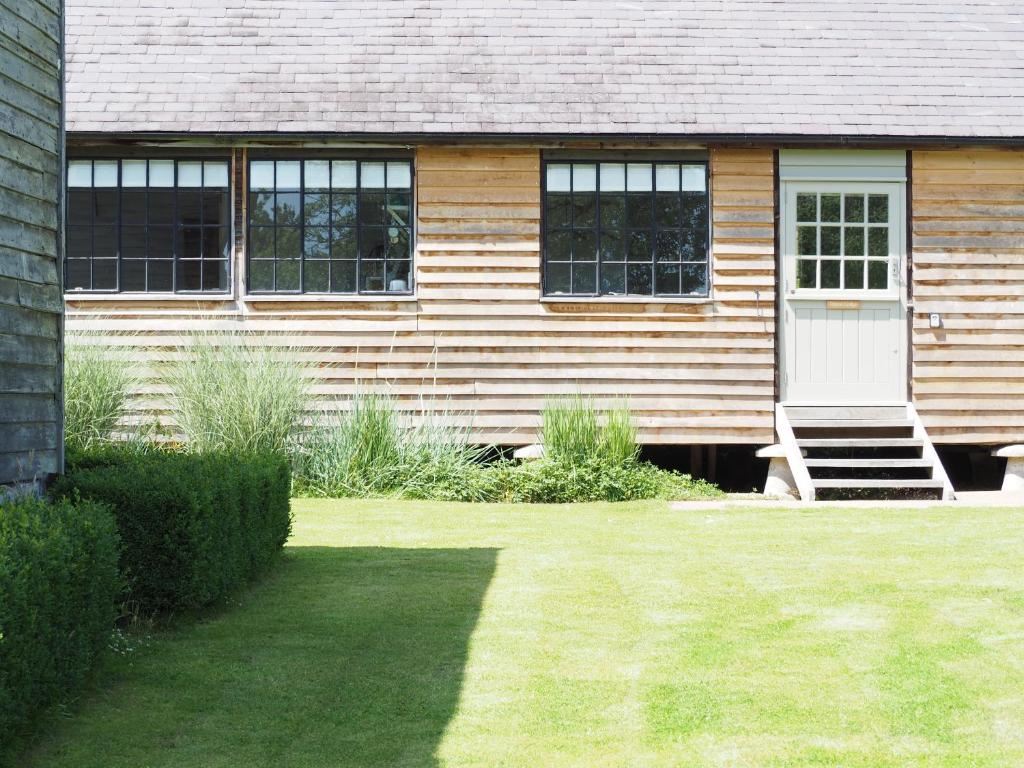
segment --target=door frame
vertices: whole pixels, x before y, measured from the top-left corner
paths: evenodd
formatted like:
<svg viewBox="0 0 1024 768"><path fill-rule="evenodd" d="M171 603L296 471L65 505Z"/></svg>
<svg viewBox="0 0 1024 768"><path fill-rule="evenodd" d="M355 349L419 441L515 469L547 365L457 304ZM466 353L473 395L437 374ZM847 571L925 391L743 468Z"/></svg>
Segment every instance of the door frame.
<svg viewBox="0 0 1024 768"><path fill-rule="evenodd" d="M819 400L791 399L787 398L788 372L787 338L791 329L786 322L789 301L856 301L862 305L877 302L898 303L899 324L897 369L900 373L898 380L900 393L895 399L872 401L872 404L885 405L907 404L910 392L910 373L908 369L909 342L908 241L907 180L897 178L875 178L860 176L853 178L837 178L824 174L820 178L802 174L794 178L779 177L779 198L778 240L780 251L779 268L776 283L779 299L778 328L777 333L779 352L779 402L790 405L814 405L827 406L848 404L847 400ZM885 191L890 197L890 290L883 292L865 289L850 291L843 289L796 289L795 197L799 191L831 192L860 190L866 193Z"/></svg>

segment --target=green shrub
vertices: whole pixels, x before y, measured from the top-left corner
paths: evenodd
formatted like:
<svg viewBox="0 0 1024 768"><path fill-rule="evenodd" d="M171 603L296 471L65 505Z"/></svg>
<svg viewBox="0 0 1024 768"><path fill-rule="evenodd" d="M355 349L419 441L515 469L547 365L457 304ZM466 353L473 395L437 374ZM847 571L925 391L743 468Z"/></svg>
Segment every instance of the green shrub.
<svg viewBox="0 0 1024 768"><path fill-rule="evenodd" d="M353 398L350 408L308 431L303 438L295 459L296 484L299 491L308 495L342 497L401 496L409 498L437 498L439 486L450 486L469 475L486 449L467 443L465 430L456 427L449 414L432 412L425 408L414 414L410 425L409 417L400 412L393 398L376 394L361 394Z"/></svg>
<svg viewBox="0 0 1024 768"><path fill-rule="evenodd" d="M73 494L105 503L114 511L122 543L121 567L131 604L140 612L162 612L200 607L219 601L266 567L290 535L290 476L287 459L275 454L248 456L222 452L190 454L162 450L138 451L109 449L92 456L78 457L55 488L56 493Z"/></svg>
<svg viewBox="0 0 1024 768"><path fill-rule="evenodd" d="M179 359L163 366L159 374L170 391L169 401L175 423L188 441L189 449L195 452L232 451L244 453L285 452L300 430L310 399L309 363L302 361L292 349L273 346L271 338L233 334L196 335L179 349Z"/></svg>
<svg viewBox="0 0 1024 768"><path fill-rule="evenodd" d="M111 440L123 428L131 395L139 383L135 367L128 361L117 347L89 340L85 335L73 333L66 336L64 358L64 393L65 441L69 450L84 450Z"/></svg>
<svg viewBox="0 0 1024 768"><path fill-rule="evenodd" d="M0 735L0 754L8 742L24 735L34 716L63 699L81 685L97 657L109 639L114 624L120 587L118 575L118 538L112 513L97 503L62 501L52 505L38 500L0 501Z"/></svg>
<svg viewBox="0 0 1024 768"><path fill-rule="evenodd" d="M542 412L541 438L547 457L570 466L598 461L612 465L621 465L636 459L639 449L636 432L628 402L624 401L602 414L598 413L592 398L578 394L549 401L545 405Z"/></svg>

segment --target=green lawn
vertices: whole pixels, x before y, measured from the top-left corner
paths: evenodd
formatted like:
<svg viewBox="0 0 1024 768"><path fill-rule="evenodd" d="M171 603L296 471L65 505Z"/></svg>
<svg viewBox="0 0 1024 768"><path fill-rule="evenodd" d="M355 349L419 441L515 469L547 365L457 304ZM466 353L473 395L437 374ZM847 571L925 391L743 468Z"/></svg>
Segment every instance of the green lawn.
<svg viewBox="0 0 1024 768"><path fill-rule="evenodd" d="M553 507L454 506L437 503L296 501L295 535L280 567L259 586L217 616L154 636L114 663L113 682L72 709L21 766L87 768L380 766L1024 766L1024 510L897 510L671 511L663 503Z"/></svg>

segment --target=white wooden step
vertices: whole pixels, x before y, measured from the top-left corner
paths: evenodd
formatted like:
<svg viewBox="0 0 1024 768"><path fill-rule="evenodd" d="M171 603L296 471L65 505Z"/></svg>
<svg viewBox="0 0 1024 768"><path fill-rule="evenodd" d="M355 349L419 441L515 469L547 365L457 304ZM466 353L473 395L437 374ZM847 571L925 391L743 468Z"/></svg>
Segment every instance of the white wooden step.
<svg viewBox="0 0 1024 768"><path fill-rule="evenodd" d="M865 448L882 448L897 447L901 448L912 447L922 447L924 442L921 438L883 438L832 438L828 439L810 438L797 438L796 442L799 447L842 448L848 447Z"/></svg>
<svg viewBox="0 0 1024 768"><path fill-rule="evenodd" d="M927 469L933 466L931 461L922 458L904 459L894 459L890 458L874 459L830 458L825 459L817 458L804 460L805 465L809 467L861 468L916 468Z"/></svg>
<svg viewBox="0 0 1024 768"><path fill-rule="evenodd" d="M943 481L938 479L813 479L815 488L911 488L942 489L944 485Z"/></svg>
<svg viewBox="0 0 1024 768"><path fill-rule="evenodd" d="M798 429L813 428L844 429L902 428L910 428L914 425L911 420L904 418L896 419L873 419L851 420L812 419L804 420L792 420L791 425L794 430Z"/></svg>
<svg viewBox="0 0 1024 768"><path fill-rule="evenodd" d="M843 405L823 406L807 405L805 406L785 406L787 415L792 423L808 420L850 420L873 419L897 419L908 418L907 409L905 405L889 406L855 405Z"/></svg>

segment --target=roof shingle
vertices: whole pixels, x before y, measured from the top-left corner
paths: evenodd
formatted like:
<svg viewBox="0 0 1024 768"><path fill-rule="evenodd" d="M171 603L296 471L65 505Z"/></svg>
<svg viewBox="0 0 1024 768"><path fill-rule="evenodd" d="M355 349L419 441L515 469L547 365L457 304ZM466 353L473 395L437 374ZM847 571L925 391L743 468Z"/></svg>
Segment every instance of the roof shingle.
<svg viewBox="0 0 1024 768"><path fill-rule="evenodd" d="M823 3L798 0L130 0L67 0L67 122L71 132L209 132L591 134L652 133L678 135L740 134L1021 137L1024 131L1024 8L1018 0L873 0L869 2Z"/></svg>

